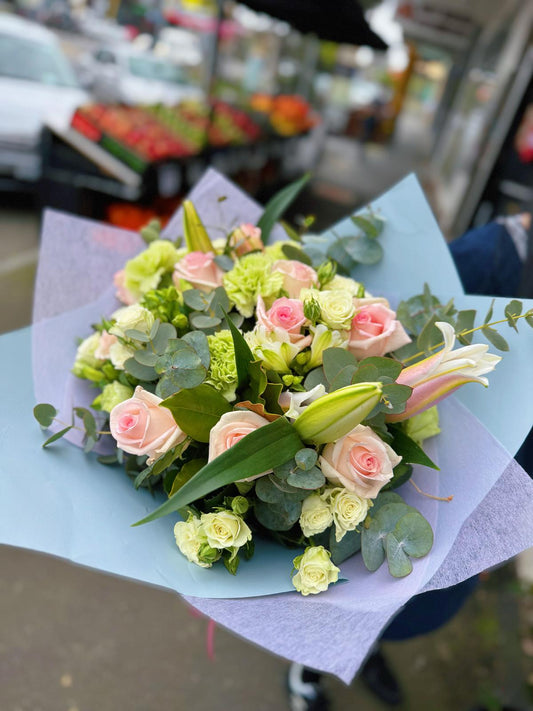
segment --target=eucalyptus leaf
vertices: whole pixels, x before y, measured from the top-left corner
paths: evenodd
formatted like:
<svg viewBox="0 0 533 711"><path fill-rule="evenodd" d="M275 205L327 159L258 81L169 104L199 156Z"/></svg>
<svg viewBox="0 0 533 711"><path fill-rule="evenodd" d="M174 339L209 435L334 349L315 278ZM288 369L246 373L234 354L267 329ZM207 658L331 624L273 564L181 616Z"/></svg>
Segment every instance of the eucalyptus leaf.
<svg viewBox="0 0 533 711"><path fill-rule="evenodd" d="M49 445L63 437L66 433L72 429L72 425L70 425L54 434L45 441L42 445L43 448L45 448Z"/></svg>
<svg viewBox="0 0 533 711"><path fill-rule="evenodd" d="M133 340L143 343L148 343L150 340L149 336L145 333L139 330L135 329L129 329L124 332L126 337Z"/></svg>
<svg viewBox="0 0 533 711"><path fill-rule="evenodd" d="M372 572L376 571L382 564L385 559L384 538L385 536L382 531L379 523L376 519L372 519L367 528L366 524L363 528L361 536L361 548L362 558L366 568Z"/></svg>
<svg viewBox="0 0 533 711"><path fill-rule="evenodd" d="M346 560L351 557L361 549L361 532L355 530L346 532L340 541L336 541L335 530L335 526L330 527L329 543L327 547L331 554L332 561L335 565L339 565Z"/></svg>
<svg viewBox="0 0 533 711"><path fill-rule="evenodd" d="M305 471L311 470L315 465L317 461L318 457L316 450L306 447L296 453L295 458L296 465L301 469Z"/></svg>
<svg viewBox="0 0 533 711"><path fill-rule="evenodd" d="M214 258L215 263L225 272L229 271L234 268L234 263L232 259L227 255L216 255Z"/></svg>
<svg viewBox="0 0 533 711"><path fill-rule="evenodd" d="M206 297L204 293L197 289L192 289L183 291L183 298L184 302L188 307L194 311L198 311L203 312L208 308L208 302Z"/></svg>
<svg viewBox="0 0 533 711"><path fill-rule="evenodd" d="M473 333L469 333L465 335L460 335L462 331L470 331L474 326L476 311L472 308L467 310L462 310L458 312L455 326L455 330L458 340L464 345L469 345L472 341Z"/></svg>
<svg viewBox="0 0 533 711"><path fill-rule="evenodd" d="M493 328L486 326L484 326L481 330L486 339L497 349L504 352L509 350L509 346L506 340Z"/></svg>
<svg viewBox="0 0 533 711"><path fill-rule="evenodd" d="M330 393L341 388L346 387L353 383L353 378L357 370L358 369L356 365L348 365L343 368L337 373L333 379L329 381L330 387L329 386Z"/></svg>
<svg viewBox="0 0 533 711"><path fill-rule="evenodd" d="M304 380L303 385L308 392L321 383L325 388L328 393L329 384L324 372L322 366L321 366L314 369L309 372Z"/></svg>
<svg viewBox="0 0 533 711"><path fill-rule="evenodd" d="M276 420L250 433L205 466L171 498L148 516L134 525L146 523L173 512L221 487L244 478L255 476L263 472L266 466L276 467L291 459L303 445L296 431L284 417ZM198 419L198 410L194 410L194 403L189 403L189 414L184 419L189 420L191 414ZM181 418L186 412L188 408L175 406L175 410ZM179 393L173 398L178 398L183 393ZM210 386L202 385L202 389ZM189 395L194 391L186 391Z"/></svg>
<svg viewBox="0 0 533 711"><path fill-rule="evenodd" d="M396 525L393 534L408 555L412 557L419 558L428 554L433 545L434 536L431 526L424 516L417 511L413 510L401 518Z"/></svg>
<svg viewBox="0 0 533 711"><path fill-rule="evenodd" d="M363 214L351 216L352 222L360 229L361 229L366 236L373 239L377 238L383 230L385 222L381 217L371 213L363 213Z"/></svg>
<svg viewBox="0 0 533 711"><path fill-rule="evenodd" d="M308 490L314 490L319 488L325 484L325 478L321 470L317 467L314 467L307 471L298 468L289 475L287 479L288 484L297 488Z"/></svg>
<svg viewBox="0 0 533 711"><path fill-rule="evenodd" d="M385 548L388 566L390 574L396 578L401 578L409 575L412 571L412 562L402 546L393 533L388 533L385 538Z"/></svg>
<svg viewBox="0 0 533 711"><path fill-rule="evenodd" d="M533 309L532 309L528 311L525 316L525 319L529 326L533 327Z"/></svg>
<svg viewBox="0 0 533 711"><path fill-rule="evenodd" d="M383 378L390 378L392 382L397 379L402 370L402 365L401 363L390 358L380 357L368 357L360 361L359 367L364 367L368 365L374 366L377 371L377 379L381 380Z"/></svg>
<svg viewBox="0 0 533 711"><path fill-rule="evenodd" d="M154 350L159 354L165 353L169 340L175 339L177 334L176 329L172 324L164 322L160 324L156 334L152 339L152 345Z"/></svg>
<svg viewBox="0 0 533 711"><path fill-rule="evenodd" d="M381 261L383 257L383 249L380 243L373 239L365 235L355 237L345 237L341 239L342 246L351 259L356 262L367 265L374 265Z"/></svg>
<svg viewBox="0 0 533 711"><path fill-rule="evenodd" d="M134 357L132 357L125 361L124 366L125 371L129 374L141 381L151 382L157 379L157 373L153 367L143 365L137 362Z"/></svg>
<svg viewBox="0 0 533 711"><path fill-rule="evenodd" d="M155 366L158 359L158 355L152 351L148 350L140 349L135 352L133 357L139 364L151 367Z"/></svg>
<svg viewBox="0 0 533 711"><path fill-rule="evenodd" d="M209 342L205 334L198 331L192 331L187 333L183 336L182 340L192 347L200 359L201 363L206 369L209 368L210 362Z"/></svg>
<svg viewBox="0 0 533 711"><path fill-rule="evenodd" d="M330 382L334 379L341 370L347 366L357 366L357 361L354 355L345 349L337 348L328 348L323 351L323 368L326 378Z"/></svg>
<svg viewBox="0 0 533 711"><path fill-rule="evenodd" d="M433 347L442 342L442 333L435 324L438 319L435 313L425 324L417 339L417 345L420 350L426 353L431 353Z"/></svg>
<svg viewBox="0 0 533 711"><path fill-rule="evenodd" d="M33 412L35 418L38 422L43 428L49 428L57 414L56 408L49 404L45 403L40 403L34 407Z"/></svg>
<svg viewBox="0 0 533 711"><path fill-rule="evenodd" d="M211 312L220 319L224 318L226 312L228 312L231 306L231 303L224 288L221 286L215 289L210 295L210 300L209 307Z"/></svg>
<svg viewBox="0 0 533 711"><path fill-rule="evenodd" d="M406 403L412 394L412 389L410 386L393 383L391 384L383 385L382 398L383 406L388 414L398 414L404 412Z"/></svg>
<svg viewBox="0 0 533 711"><path fill-rule="evenodd" d="M202 313L190 313L189 320L192 326L196 329L210 329L214 328L220 324L221 320L220 318L213 316L209 316Z"/></svg>
<svg viewBox="0 0 533 711"><path fill-rule="evenodd" d="M510 302L505 306L504 313L509 325L513 328L518 332L518 329L516 325L516 318L520 316L522 312L523 308L523 303L520 301L515 299Z"/></svg>
<svg viewBox="0 0 533 711"><path fill-rule="evenodd" d="M277 487L276 487L268 476L264 476L255 481L255 494L260 500L266 503L276 504L282 500L284 493Z"/></svg>
<svg viewBox="0 0 533 711"><path fill-rule="evenodd" d="M302 505L301 502L293 501L287 502L284 506L269 504L259 500L255 504L254 512L257 519L266 529L277 531L285 531L291 529L299 519Z"/></svg>
<svg viewBox="0 0 533 711"><path fill-rule="evenodd" d="M495 300L493 299L484 320L484 324L489 324L492 319L494 306Z"/></svg>

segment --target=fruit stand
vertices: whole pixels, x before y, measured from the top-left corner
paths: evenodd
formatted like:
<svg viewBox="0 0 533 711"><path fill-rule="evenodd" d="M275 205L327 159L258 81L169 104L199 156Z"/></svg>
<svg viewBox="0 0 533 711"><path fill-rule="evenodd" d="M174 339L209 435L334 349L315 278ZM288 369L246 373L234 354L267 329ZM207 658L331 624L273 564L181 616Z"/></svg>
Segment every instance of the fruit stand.
<svg viewBox="0 0 533 711"><path fill-rule="evenodd" d="M52 206L63 209L76 209L82 214L91 213L110 220L109 207L116 200L139 203L148 209L156 202L166 201L170 212L186 191L195 183L208 165L212 165L253 193L254 185L273 183L283 179L283 167L286 157L294 153L297 143L307 137L319 120L298 97L279 97L268 105L264 99L244 109L216 99L209 103L185 102L176 106L131 106L93 104L81 107L74 113L69 126L47 123L43 143L45 172L43 190Z"/></svg>

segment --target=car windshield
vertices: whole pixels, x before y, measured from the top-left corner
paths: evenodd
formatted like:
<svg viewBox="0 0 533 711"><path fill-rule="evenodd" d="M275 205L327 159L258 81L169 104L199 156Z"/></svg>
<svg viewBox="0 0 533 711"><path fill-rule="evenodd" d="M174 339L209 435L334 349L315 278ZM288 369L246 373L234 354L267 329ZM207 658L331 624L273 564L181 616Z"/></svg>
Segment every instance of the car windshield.
<svg viewBox="0 0 533 711"><path fill-rule="evenodd" d="M41 43L23 38L0 33L0 76L31 81L49 85L65 87L78 87L74 73L68 62L59 49L52 44Z"/></svg>
<svg viewBox="0 0 533 711"><path fill-rule="evenodd" d="M176 65L155 59L144 57L131 57L129 60L129 70L132 75L146 79L157 80L173 83L181 84L185 83L184 75Z"/></svg>

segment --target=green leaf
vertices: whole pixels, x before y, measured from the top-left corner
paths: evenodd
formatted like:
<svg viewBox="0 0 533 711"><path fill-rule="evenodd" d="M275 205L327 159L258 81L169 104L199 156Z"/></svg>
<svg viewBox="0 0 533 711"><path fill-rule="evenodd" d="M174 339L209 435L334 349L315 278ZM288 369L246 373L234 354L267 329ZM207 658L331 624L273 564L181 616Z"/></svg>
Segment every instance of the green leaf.
<svg viewBox="0 0 533 711"><path fill-rule="evenodd" d="M202 384L196 387L178 392L162 402L161 406L167 407L171 412L176 422L184 432L199 442L209 442L210 429L215 426L222 415L232 409L228 402L219 392L209 385Z"/></svg>
<svg viewBox="0 0 533 711"><path fill-rule="evenodd" d="M318 457L316 450L309 448L304 448L297 452L295 456L295 461L297 466L304 471L308 471L312 469L315 465L317 461Z"/></svg>
<svg viewBox="0 0 533 711"><path fill-rule="evenodd" d="M402 413L405 409L405 405L412 393L412 388L409 386L392 383L383 386L382 399L381 405L383 410L388 414L397 414Z"/></svg>
<svg viewBox="0 0 533 711"><path fill-rule="evenodd" d="M485 325L481 330L486 339L496 348L501 351L509 351L509 346L506 340L494 329Z"/></svg>
<svg viewBox="0 0 533 711"><path fill-rule="evenodd" d="M431 526L424 516L417 511L413 510L402 517L396 525L393 534L406 553L412 557L419 558L428 554L433 545L434 536Z"/></svg>
<svg viewBox="0 0 533 711"><path fill-rule="evenodd" d="M238 388L243 387L248 381L249 366L255 359L249 346L241 332L233 323L229 317L225 314L227 324L231 332L234 346L238 379Z"/></svg>
<svg viewBox="0 0 533 711"><path fill-rule="evenodd" d="M124 362L124 368L126 372L141 381L151 382L157 379L157 374L154 368L149 366L143 365L137 362L133 356Z"/></svg>
<svg viewBox="0 0 533 711"><path fill-rule="evenodd" d="M364 365L360 365L352 377L352 384L367 382L377 382L379 373L375 365L369 364Z"/></svg>
<svg viewBox="0 0 533 711"><path fill-rule="evenodd" d="M135 329L129 329L124 332L126 337L133 340L143 343L148 343L150 340L149 336L145 333L139 330Z"/></svg>
<svg viewBox="0 0 533 711"><path fill-rule="evenodd" d="M202 313L192 313L189 318L190 324L196 329L210 329L214 328L220 324L221 319L213 316L209 316Z"/></svg>
<svg viewBox="0 0 533 711"><path fill-rule="evenodd" d="M207 463L205 459L198 458L189 461L185 463L175 477L170 491L169 496L174 494L186 483Z"/></svg>
<svg viewBox="0 0 533 711"><path fill-rule="evenodd" d="M523 306L522 302L518 300L513 300L508 304L507 304L504 310L504 313L510 326L518 332L518 329L516 325L516 318L520 316L522 312Z"/></svg>
<svg viewBox="0 0 533 711"><path fill-rule="evenodd" d="M232 575L236 575L239 564L240 562L238 554L233 556L229 551L225 551L223 555L223 563L226 568Z"/></svg>
<svg viewBox="0 0 533 711"><path fill-rule="evenodd" d="M404 550L402 546L393 533L388 533L385 538L385 548L389 570L390 573L393 577L400 578L407 576L412 572L412 563L409 557Z"/></svg>
<svg viewBox="0 0 533 711"><path fill-rule="evenodd" d="M533 309L530 309L525 315L525 319L529 326L533 327Z"/></svg>
<svg viewBox="0 0 533 711"><path fill-rule="evenodd" d="M295 430L285 418L280 418L250 433L205 466L171 498L148 516L134 525L146 523L173 512L227 484L262 473L266 467L276 467L292 458L303 445Z"/></svg>
<svg viewBox="0 0 533 711"><path fill-rule="evenodd" d="M183 298L184 302L188 307L194 311L205 311L208 306L208 302L206 297L204 293L197 289L191 289L183 291Z"/></svg>
<svg viewBox="0 0 533 711"><path fill-rule="evenodd" d="M364 235L356 237L345 237L341 238L340 243L344 250L354 262L369 265L376 264L382 260L383 256L383 247L374 239Z"/></svg>
<svg viewBox="0 0 533 711"><path fill-rule="evenodd" d="M35 406L33 410L34 417L43 428L49 428L57 414L56 408L49 404L45 403L40 403Z"/></svg>
<svg viewBox="0 0 533 711"><path fill-rule="evenodd" d="M262 239L264 244L266 244L273 228L276 223L296 198L310 178L310 174L306 173L303 177L287 186L276 194L271 199L267 204L264 211L257 224L262 230Z"/></svg>
<svg viewBox="0 0 533 711"><path fill-rule="evenodd" d="M491 303L491 305L486 315L484 320L484 324L488 324L491 320L493 315L493 311L495 300L494 298Z"/></svg>
<svg viewBox="0 0 533 711"><path fill-rule="evenodd" d="M262 502L275 504L280 502L284 495L282 490L274 484L269 476L263 476L256 480L255 487L255 494Z"/></svg>
<svg viewBox="0 0 533 711"><path fill-rule="evenodd" d="M43 448L45 448L49 445L63 437L68 431L72 429L72 425L69 425L63 429L53 435L46 440L42 445Z"/></svg>
<svg viewBox="0 0 533 711"><path fill-rule="evenodd" d="M309 266L312 266L312 261L308 255L301 249L291 244L284 244L282 247L282 251L285 257L289 260L293 260L301 262Z"/></svg>
<svg viewBox="0 0 533 711"><path fill-rule="evenodd" d="M438 318L434 313L423 327L417 339L417 345L418 349L427 353L431 353L433 347L442 342L443 338L442 333L435 324Z"/></svg>
<svg viewBox="0 0 533 711"><path fill-rule="evenodd" d="M364 367L368 365L374 366L377 371L377 379L390 378L391 381L396 381L402 370L402 365L401 363L390 358L380 357L374 356L376 357L368 357L360 361L359 367Z"/></svg>
<svg viewBox="0 0 533 711"><path fill-rule="evenodd" d="M203 366L208 370L210 363L210 356L209 345L207 337L204 333L197 331L192 331L187 333L183 336L182 340L192 347L197 354Z"/></svg>
<svg viewBox="0 0 533 711"><path fill-rule="evenodd" d="M320 384L324 385L327 392L329 388L329 384L321 365L308 373L303 383L306 390L309 391L313 389L316 385Z"/></svg>
<svg viewBox="0 0 533 711"><path fill-rule="evenodd" d="M370 212L367 212L362 214L351 216L352 221L366 236L374 239L378 237L383 230L385 222L382 218Z"/></svg>
<svg viewBox="0 0 533 711"><path fill-rule="evenodd" d="M152 340L152 345L155 351L159 354L164 353L170 339L175 339L177 334L175 327L171 323L161 323L154 338Z"/></svg>
<svg viewBox="0 0 533 711"><path fill-rule="evenodd" d="M301 469L297 469L288 476L287 481L288 484L297 488L308 490L314 490L319 488L325 484L325 478L319 467L313 467L311 470L305 471Z"/></svg>
<svg viewBox="0 0 533 711"><path fill-rule="evenodd" d="M363 561L367 569L372 572L376 571L382 564L385 559L384 538L379 521L372 518L368 527L363 526L361 537L361 549Z"/></svg>
<svg viewBox="0 0 533 711"><path fill-rule="evenodd" d="M402 461L393 469L393 477L381 491L387 491L392 489L396 489L408 481L412 475L413 469L412 465L406 463Z"/></svg>
<svg viewBox="0 0 533 711"><path fill-rule="evenodd" d="M372 518L374 518L377 516L377 512L384 506L388 504L397 503L404 503L402 497L398 494L393 492L381 490L381 491L373 502L373 505L369 512Z"/></svg>
<svg viewBox="0 0 533 711"><path fill-rule="evenodd" d="M265 408L268 413L277 414L283 414L283 410L279 404L279 397L282 391L283 387L282 383L274 383L268 382L261 395L256 398L258 399L264 400Z"/></svg>
<svg viewBox="0 0 533 711"><path fill-rule="evenodd" d="M270 530L279 531L286 531L293 527L300 517L302 505L301 501L284 500L280 503L274 504L269 504L259 500L255 504L254 512L257 519L262 525Z"/></svg>
<svg viewBox="0 0 533 711"><path fill-rule="evenodd" d="M335 565L339 565L346 560L351 557L361 549L361 532L355 530L346 532L340 541L337 541L335 535L335 528L334 526L330 528L329 542L327 547L331 554L332 561Z"/></svg>
<svg viewBox="0 0 533 711"><path fill-rule="evenodd" d="M134 358L139 364L147 366L152 367L156 364L158 357L157 353L150 350L137 350L134 354Z"/></svg>
<svg viewBox="0 0 533 711"><path fill-rule="evenodd" d="M392 447L395 452L402 457L403 464L418 464L439 470L439 468L428 456L420 446L403 431L399 425L390 425L390 430L393 435Z"/></svg>
<svg viewBox="0 0 533 711"><path fill-rule="evenodd" d="M229 256L225 255L216 255L214 258L215 263L225 272L230 271L234 266L234 262Z"/></svg>
<svg viewBox="0 0 533 711"><path fill-rule="evenodd" d="M357 366L357 361L354 355L345 349L337 348L329 348L323 351L323 367L326 378L331 383L342 369L348 366Z"/></svg>
<svg viewBox="0 0 533 711"><path fill-rule="evenodd" d="M357 370L357 365L348 365L340 370L334 378L330 382L329 392L332 392L341 388L346 387L353 384L353 378Z"/></svg>
<svg viewBox="0 0 533 711"><path fill-rule="evenodd" d="M221 286L215 289L210 295L210 302L209 307L213 314L220 319L224 318L226 313L231 307L231 303L224 288Z"/></svg>
<svg viewBox="0 0 533 711"><path fill-rule="evenodd" d="M463 310L458 312L455 326L455 330L457 337L461 344L468 345L472 342L473 332L466 335L460 335L461 331L470 331L474 326L476 312L473 308L468 310Z"/></svg>

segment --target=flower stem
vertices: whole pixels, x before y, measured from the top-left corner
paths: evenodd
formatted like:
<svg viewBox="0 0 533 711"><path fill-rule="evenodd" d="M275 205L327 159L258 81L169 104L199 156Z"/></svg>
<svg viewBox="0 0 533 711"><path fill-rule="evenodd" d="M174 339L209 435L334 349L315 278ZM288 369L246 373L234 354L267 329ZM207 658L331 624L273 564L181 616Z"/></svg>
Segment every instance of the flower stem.
<svg viewBox="0 0 533 711"><path fill-rule="evenodd" d="M450 503L453 499L453 495L446 497L440 497L429 494L421 490L419 486L411 479L408 480L413 486L418 493L428 498L435 500Z"/></svg>
<svg viewBox="0 0 533 711"><path fill-rule="evenodd" d="M483 324L474 328L461 331L455 334L458 337L463 337L480 330L504 323L508 323L508 319L502 319L492 322ZM422 356L426 355L426 351L421 351L401 361L404 365ZM433 351L445 345L443 340L437 344L428 348L429 351ZM530 311L518 316L511 316L514 322L531 314Z"/></svg>

